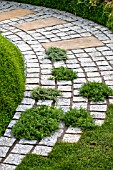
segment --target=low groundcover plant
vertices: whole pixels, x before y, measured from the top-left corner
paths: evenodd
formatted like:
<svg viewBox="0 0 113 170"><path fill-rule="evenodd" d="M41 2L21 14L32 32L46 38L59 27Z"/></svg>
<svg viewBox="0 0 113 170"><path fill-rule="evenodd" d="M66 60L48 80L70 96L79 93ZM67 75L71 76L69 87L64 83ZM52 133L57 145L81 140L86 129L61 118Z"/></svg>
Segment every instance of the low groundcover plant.
<svg viewBox="0 0 113 170"><path fill-rule="evenodd" d="M88 83L84 83L80 89L80 94L84 97L88 98L90 102L91 101L97 102L100 101L104 101L108 96L112 96L113 94L113 90L105 84L104 83L94 82L86 82Z"/></svg>
<svg viewBox="0 0 113 170"><path fill-rule="evenodd" d="M22 138L30 140L36 140L40 141L43 138L47 136L51 135L51 133L58 129L58 126L63 117L63 111L60 109L56 108L52 106L51 107L42 105L41 106L34 108L29 109L23 112L22 113L20 118L17 122L13 127L12 130L12 134L18 139L22 139Z"/></svg>
<svg viewBox="0 0 113 170"><path fill-rule="evenodd" d="M57 100L57 96L61 96L61 92L57 89L53 88L46 88L39 86L36 87L36 89L35 87L31 93L31 97L37 101L40 100L51 100L56 101Z"/></svg>
<svg viewBox="0 0 113 170"><path fill-rule="evenodd" d="M74 109L69 110L71 111L66 112L64 117L64 121L66 125L66 126L70 126L71 125L73 127L80 127L82 129L91 129L95 127L96 127L94 123L94 121L92 117L91 117L89 112L82 108L78 109L74 108Z"/></svg>
<svg viewBox="0 0 113 170"><path fill-rule="evenodd" d="M52 71L52 76L54 77L50 77L50 79L61 80L70 80L71 81L77 78L77 73L75 72L72 71L74 70L67 68L66 68L62 66L58 68L54 68Z"/></svg>
<svg viewBox="0 0 113 170"><path fill-rule="evenodd" d="M46 55L49 57L47 58L54 62L57 61L66 60L68 58L65 50L63 49L62 49L55 47L49 47L47 51L46 50Z"/></svg>

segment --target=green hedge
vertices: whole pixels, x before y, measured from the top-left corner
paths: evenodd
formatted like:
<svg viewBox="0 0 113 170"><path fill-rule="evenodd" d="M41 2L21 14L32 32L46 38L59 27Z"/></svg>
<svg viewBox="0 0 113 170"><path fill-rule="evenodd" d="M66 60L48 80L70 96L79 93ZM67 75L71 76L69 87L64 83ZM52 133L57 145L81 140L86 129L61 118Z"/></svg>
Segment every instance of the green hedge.
<svg viewBox="0 0 113 170"><path fill-rule="evenodd" d="M43 6L51 8L53 8L66 11L77 15L81 17L86 18L108 27L109 29L113 31L113 17L112 8L111 6L113 5L111 0L111 4L110 2L106 3L102 0L59 0L61 1L57 0L15 0L15 1L24 3L28 3L36 5Z"/></svg>
<svg viewBox="0 0 113 170"><path fill-rule="evenodd" d="M15 45L14 45L5 38L4 37L0 35L0 136L2 136L7 126L11 120L18 105L22 99L23 97L23 93L25 89L25 83L24 66L24 62L23 57L19 50L17 49Z"/></svg>

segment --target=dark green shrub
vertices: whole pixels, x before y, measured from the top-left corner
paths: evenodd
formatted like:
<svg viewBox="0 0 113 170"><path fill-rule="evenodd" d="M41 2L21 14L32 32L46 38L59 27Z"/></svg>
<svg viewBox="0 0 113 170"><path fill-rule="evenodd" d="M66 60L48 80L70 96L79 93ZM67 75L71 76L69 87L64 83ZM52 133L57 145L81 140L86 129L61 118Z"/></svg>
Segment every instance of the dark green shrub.
<svg viewBox="0 0 113 170"><path fill-rule="evenodd" d="M63 111L54 107L50 107L42 105L41 106L27 110L21 114L21 116L17 123L16 123L12 129L12 134L18 139L24 138L27 139L34 139L38 140L38 141L47 136L48 136L57 129L60 122L63 117Z"/></svg>
<svg viewBox="0 0 113 170"><path fill-rule="evenodd" d="M5 38L0 35L0 136L3 135L4 132L7 126L11 120L18 105L21 101L23 97L23 93L25 89L25 83L24 85L25 80L24 71L24 62L22 54L20 52L15 45L14 45Z"/></svg>
<svg viewBox="0 0 113 170"><path fill-rule="evenodd" d="M63 49L58 48L54 47L52 47L48 48L48 50L46 52L46 53L48 57L48 59L49 59L54 62L57 61L66 60L67 59L67 55L65 50Z"/></svg>
<svg viewBox="0 0 113 170"><path fill-rule="evenodd" d="M46 88L39 86L36 87L36 89L35 87L31 93L31 97L37 101L40 100L51 100L56 101L57 100L57 96L61 96L61 92L57 89L51 88Z"/></svg>
<svg viewBox="0 0 113 170"><path fill-rule="evenodd" d="M79 109L79 110L75 108L76 109L71 109L70 111L66 112L64 117L64 121L66 125L66 126L70 126L71 125L73 127L79 127L83 129L91 129L95 127L95 125L92 117L91 117L89 112L82 108Z"/></svg>
<svg viewBox="0 0 113 170"><path fill-rule="evenodd" d="M54 68L52 71L52 75L55 76L50 78L50 79L61 80L70 80L71 81L77 78L77 73L75 72L72 71L74 70L66 68L62 66L59 68Z"/></svg>
<svg viewBox="0 0 113 170"><path fill-rule="evenodd" d="M104 83L94 82L86 82L88 83L84 83L80 89L79 91L82 96L88 98L89 101L93 101L95 102L100 101L104 101L108 96L112 96L113 94L113 90L105 84Z"/></svg>
<svg viewBox="0 0 113 170"><path fill-rule="evenodd" d="M60 0L62 1L56 0L57 1L51 0L45 0L47 1L39 0L15 0L18 2L29 3L37 5L44 6L51 8L53 8L66 11L88 19L96 22L108 27L109 28L113 30L113 27L111 28L112 23L109 23L113 21L112 20L108 18L110 14L113 9L112 5L112 1L110 5L106 7L106 4L109 4L109 0ZM108 23L110 24L107 24Z"/></svg>

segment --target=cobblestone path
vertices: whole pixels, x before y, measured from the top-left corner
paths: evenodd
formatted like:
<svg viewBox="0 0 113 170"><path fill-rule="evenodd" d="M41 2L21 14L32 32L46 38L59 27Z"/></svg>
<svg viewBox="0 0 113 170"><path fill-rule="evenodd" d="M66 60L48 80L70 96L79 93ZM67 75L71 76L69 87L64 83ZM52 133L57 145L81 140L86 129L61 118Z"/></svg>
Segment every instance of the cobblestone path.
<svg viewBox="0 0 113 170"><path fill-rule="evenodd" d="M33 88L38 85L45 87L57 87L64 95L58 99L57 106L61 106L64 111L66 111L70 108L74 108L75 107L80 108L80 106L87 109L94 117L96 124L101 125L104 121L105 117L105 113L108 103L113 103L113 97L109 97L109 99L103 102L99 103L89 102L82 97L79 93L79 89L84 82L91 81L104 82L109 86L113 88L113 34L106 28L91 21L86 20L68 13L55 10L47 8L17 3L12 2L0 1L0 31L3 31L2 35L6 37L11 41L17 46L18 46L24 56L26 65L26 90L24 94L24 98L21 103L17 108L14 116L8 127L5 132L3 137L0 138L0 162L1 160L0 170L14 170L21 161L25 156L29 152L47 156L49 152L51 152L53 147L58 140L60 140L72 143L77 142L80 138L82 131L78 128L74 128L70 127L66 129L63 123L59 125L59 130L54 133L51 137L48 137L40 141L39 144L36 140L30 141L23 139L19 141L14 138L11 134L11 129L18 119L19 119L21 111L32 108L36 101L30 98L30 93ZM51 69L55 67L59 67L64 66L68 68L71 68L78 73L78 78L72 82L70 81L60 81L56 83L54 80L47 80L51 75ZM45 49L50 46L59 46L67 50L68 58L65 62L55 62L53 65L50 60L46 59L45 54ZM51 105L52 101L40 101L36 104L38 105L42 104Z"/></svg>

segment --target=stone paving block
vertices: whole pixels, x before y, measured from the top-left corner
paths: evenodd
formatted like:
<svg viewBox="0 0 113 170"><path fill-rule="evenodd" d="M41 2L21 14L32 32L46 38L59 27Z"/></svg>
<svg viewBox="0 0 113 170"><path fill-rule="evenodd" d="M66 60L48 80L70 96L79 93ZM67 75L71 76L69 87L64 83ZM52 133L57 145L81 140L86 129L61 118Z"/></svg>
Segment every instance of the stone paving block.
<svg viewBox="0 0 113 170"><path fill-rule="evenodd" d="M80 109L81 107L87 110L87 103L85 102L79 102L77 103L78 102L72 104L72 108L75 108Z"/></svg>
<svg viewBox="0 0 113 170"><path fill-rule="evenodd" d="M72 83L71 81L64 80L60 80L62 81L57 81L57 85L59 86L63 86L70 85L71 87Z"/></svg>
<svg viewBox="0 0 113 170"><path fill-rule="evenodd" d="M70 104L70 99L63 98L59 98L57 102L57 105L60 106L69 106Z"/></svg>
<svg viewBox="0 0 113 170"><path fill-rule="evenodd" d="M101 112L95 111L97 112L90 112L90 116L91 115L96 119L105 119L106 117L106 116L105 112Z"/></svg>
<svg viewBox="0 0 113 170"><path fill-rule="evenodd" d="M16 168L16 166L7 164L1 164L0 166L0 170L15 170Z"/></svg>
<svg viewBox="0 0 113 170"><path fill-rule="evenodd" d="M22 24L15 25L16 27L20 29L25 31L38 29L42 28L56 25L61 24L68 23L66 21L53 17L49 17L51 18L39 19L31 22L27 22Z"/></svg>
<svg viewBox="0 0 113 170"><path fill-rule="evenodd" d="M44 156L48 156L48 154L52 151L52 147L44 146L36 146L33 152L31 153Z"/></svg>
<svg viewBox="0 0 113 170"><path fill-rule="evenodd" d="M58 86L58 90L65 92L71 92L72 91L71 86L67 86L69 85L65 86Z"/></svg>
<svg viewBox="0 0 113 170"><path fill-rule="evenodd" d="M21 103L24 104L30 105L34 105L35 101L34 99L28 98L24 98Z"/></svg>
<svg viewBox="0 0 113 170"><path fill-rule="evenodd" d="M37 87L38 84L34 84L30 85L32 84L28 85L27 83L26 88L26 90L29 91L33 90L36 86ZM18 108L20 109L20 107ZM18 109L17 111L19 111ZM22 107L23 107L23 106L22 105ZM21 111L22 110L20 110L20 111Z"/></svg>
<svg viewBox="0 0 113 170"><path fill-rule="evenodd" d="M27 73L26 77L29 78L39 78L39 73Z"/></svg>
<svg viewBox="0 0 113 170"><path fill-rule="evenodd" d="M37 140L32 140L20 139L19 144L26 144L33 145L37 143Z"/></svg>
<svg viewBox="0 0 113 170"><path fill-rule="evenodd" d="M5 137L13 137L13 135L11 133L11 129L6 129L5 133L4 134Z"/></svg>
<svg viewBox="0 0 113 170"><path fill-rule="evenodd" d="M50 64L40 64L41 69L52 69L52 65Z"/></svg>
<svg viewBox="0 0 113 170"><path fill-rule="evenodd" d="M53 134L52 136L44 138L38 143L41 145L43 145L46 146L44 145L49 146L54 146L57 141L57 137L56 139Z"/></svg>
<svg viewBox="0 0 113 170"><path fill-rule="evenodd" d="M62 140L62 142L73 143L77 143L79 140L81 136L80 134L65 134Z"/></svg>
<svg viewBox="0 0 113 170"><path fill-rule="evenodd" d="M77 101L82 102L88 102L88 100L87 99L82 97L83 96L74 96L73 99L74 102L79 102Z"/></svg>
<svg viewBox="0 0 113 170"><path fill-rule="evenodd" d="M65 133L70 134L81 134L82 132L83 131L79 128L75 127L75 128L70 126L70 128L69 126Z"/></svg>
<svg viewBox="0 0 113 170"><path fill-rule="evenodd" d="M90 105L90 111L101 111L102 112L107 110L107 105Z"/></svg>
<svg viewBox="0 0 113 170"><path fill-rule="evenodd" d="M28 109L32 108L32 105L19 105L16 110L17 111L26 111L24 110Z"/></svg>
<svg viewBox="0 0 113 170"><path fill-rule="evenodd" d="M53 80L41 80L41 84L44 86L45 85L49 86L47 85L51 86L55 85L55 81Z"/></svg>
<svg viewBox="0 0 113 170"><path fill-rule="evenodd" d="M0 157L5 157L9 149L9 147L4 146L0 146Z"/></svg>
<svg viewBox="0 0 113 170"><path fill-rule="evenodd" d="M21 112L16 112L13 117L13 119L19 120L18 119L20 118L21 114Z"/></svg>
<svg viewBox="0 0 113 170"><path fill-rule="evenodd" d="M0 146L3 146L1 145L6 146L12 146L13 144L16 140L17 139L5 137L0 137Z"/></svg>
<svg viewBox="0 0 113 170"><path fill-rule="evenodd" d="M10 19L24 16L35 13L35 12L32 11L27 9L17 8L16 10L12 10L5 12L0 13L0 21L6 20Z"/></svg>
<svg viewBox="0 0 113 170"><path fill-rule="evenodd" d="M35 68L39 67L39 63L35 63L29 62L27 63L27 67Z"/></svg>
<svg viewBox="0 0 113 170"><path fill-rule="evenodd" d="M83 48L90 47L103 46L104 44L96 38L94 37L86 37L82 38L78 38L70 40L59 41L55 42L43 43L42 44L45 49L48 49L50 47L55 47L62 48L66 50L74 49Z"/></svg>
<svg viewBox="0 0 113 170"><path fill-rule="evenodd" d="M62 96L65 98L70 98L72 96L71 92L62 92Z"/></svg>
<svg viewBox="0 0 113 170"><path fill-rule="evenodd" d="M46 100L42 101L44 100L39 100L37 103L37 105L42 105L51 106L53 102L52 100Z"/></svg>
<svg viewBox="0 0 113 170"><path fill-rule="evenodd" d="M113 98L109 98L109 103L112 104L113 104Z"/></svg>
<svg viewBox="0 0 113 170"><path fill-rule="evenodd" d="M31 78L26 78L26 84L39 84L39 78L37 76L36 78L30 77Z"/></svg>
<svg viewBox="0 0 113 170"><path fill-rule="evenodd" d="M36 67L38 68L27 68L27 73L39 73L40 72L40 68Z"/></svg>
<svg viewBox="0 0 113 170"><path fill-rule="evenodd" d="M17 121L18 120L11 120L11 121L8 126L8 128L12 128L13 126Z"/></svg>
<svg viewBox="0 0 113 170"><path fill-rule="evenodd" d="M34 147L32 145L28 145L16 144L14 148L13 148L11 152L13 153L20 154L26 154L30 152L30 150Z"/></svg>
<svg viewBox="0 0 113 170"><path fill-rule="evenodd" d="M87 77L88 81L95 82L100 82L101 83L102 82L102 78L100 77L88 77L88 79Z"/></svg>
<svg viewBox="0 0 113 170"><path fill-rule="evenodd" d="M104 122L104 120L100 119L95 119L95 125L101 126Z"/></svg>
<svg viewBox="0 0 113 170"><path fill-rule="evenodd" d="M10 153L6 159L5 159L4 163L12 164L15 165L19 165L24 157L25 157L25 155L15 154Z"/></svg>

